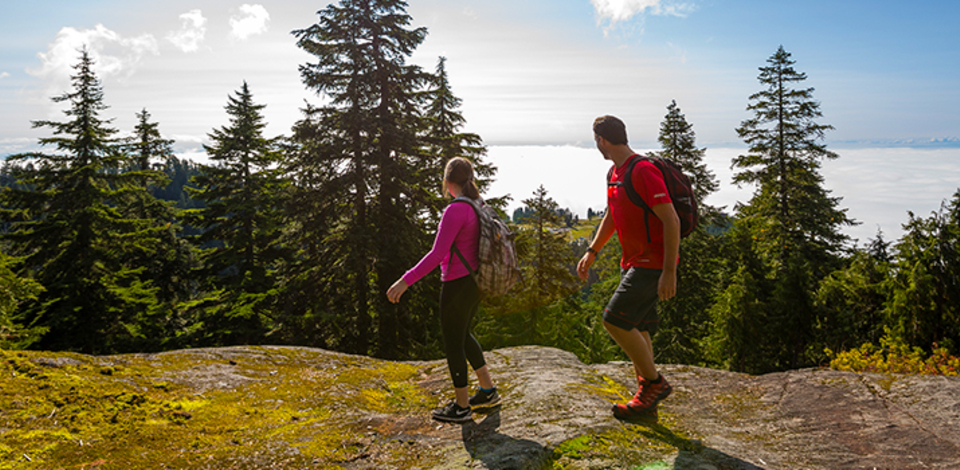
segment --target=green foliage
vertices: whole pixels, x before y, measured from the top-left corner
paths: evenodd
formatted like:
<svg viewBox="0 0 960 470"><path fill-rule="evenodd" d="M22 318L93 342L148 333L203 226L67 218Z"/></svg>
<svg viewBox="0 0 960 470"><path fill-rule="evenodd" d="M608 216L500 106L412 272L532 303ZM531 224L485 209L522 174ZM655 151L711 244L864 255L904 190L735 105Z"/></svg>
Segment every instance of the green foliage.
<svg viewBox="0 0 960 470"><path fill-rule="evenodd" d="M678 163L685 174L690 178L694 188L694 193L700 206L706 197L719 189L719 185L713 172L708 169L702 160L706 150L697 148L692 124L688 123L674 100L668 107L668 113L661 125L658 139L663 149L658 153L663 157L668 158Z"/></svg>
<svg viewBox="0 0 960 470"><path fill-rule="evenodd" d="M478 325L478 333L491 348L495 344L550 344L550 339L556 336L557 312L554 303L573 294L577 289L577 280L571 269L578 259L568 243L566 234L560 230L561 221L557 214L557 205L542 186L531 197L522 202L533 210L529 224L517 227L516 244L523 280L509 295L490 300L485 306L485 311L491 314L490 323ZM493 341L485 341L488 333Z"/></svg>
<svg viewBox="0 0 960 470"><path fill-rule="evenodd" d="M691 179L701 215L700 225L691 235L680 242L680 264L678 268L678 291L674 299L658 304L661 321L659 332L653 337L656 360L663 362L693 364L703 364L707 361L703 343L711 328L711 319L708 312L717 293L721 263L722 232L708 230L727 220L717 209L703 203L704 199L717 190L719 185L715 177L702 160L706 149L697 148L692 124L688 123L674 100L668 107L668 113L661 124L659 137L662 147L659 155L674 160Z"/></svg>
<svg viewBox="0 0 960 470"><path fill-rule="evenodd" d="M821 115L818 104L812 97L813 88L795 89L791 85L806 80L806 75L795 70L789 54L781 46L760 70L759 80L766 88L751 96L748 108L755 116L742 122L736 132L749 146L749 153L734 158L735 184L756 184L756 190L748 203L737 207L736 234L732 245L734 262L729 264L725 276L729 281L720 299L711 311L718 325L712 340L713 356L741 371L759 372L810 365L816 315L813 295L821 279L840 266L840 258L846 238L839 228L854 223L838 205L840 200L829 196L819 172L821 160L839 158L818 141L833 127L815 122Z"/></svg>
<svg viewBox="0 0 960 470"><path fill-rule="evenodd" d="M423 90L432 78L418 67L404 63L426 36L425 28L407 29L412 19L405 13L406 2L394 0L345 0L320 10L318 23L293 33L298 39L298 46L317 60L300 66L302 81L309 88L330 98L326 107L308 109L305 119L298 124L297 141L307 161L300 167L338 190L332 193L315 187L306 188L309 195L324 191L332 198L326 201L315 200L309 206L324 206L330 233L324 239L329 257L319 260L324 268L309 275L332 281L331 297L322 300L322 306L307 308L338 323L344 337L340 344L348 351L393 358L419 348L414 342L432 310L412 310L410 306L433 305L435 301L416 300L395 305L387 301L384 291L431 246L424 215L437 210L436 189L443 175L435 173L439 156L425 151L422 136L431 127L422 116ZM455 101L444 101L434 112L434 124L450 125L445 131L434 125L433 145L440 150L463 144L480 153L477 139L456 132ZM437 96L448 89L440 85ZM419 296L415 289L407 298Z"/></svg>
<svg viewBox="0 0 960 470"><path fill-rule="evenodd" d="M129 163L113 136L117 131L99 116L105 109L100 81L93 72L93 61L84 48L72 79L73 91L54 98L54 102L67 102L70 107L65 111L66 121L35 121L34 127L51 128L53 136L40 139L40 145L56 147L56 153L28 153L11 156L10 172L19 183L4 190L2 196L4 221L12 225L4 237L9 242L10 252L19 258L18 275L32 278L45 288L35 299L21 304L23 323L46 331L35 345L42 348L103 352L147 348L153 339L145 337L142 328L157 312L155 289L143 275L145 268L129 262L146 256L156 248L159 229L153 220L136 211L137 203L147 200L139 183L144 175L120 171Z"/></svg>
<svg viewBox="0 0 960 470"><path fill-rule="evenodd" d="M432 179L436 175L442 175L447 162L453 157L462 157L470 160L474 167L476 184L482 195L491 184L496 173L496 167L482 160L487 151L479 134L460 132L466 122L459 109L463 101L454 95L446 70L446 57L439 57L435 73L429 79L429 87L427 94L429 101L426 105L424 112L427 127L423 137L426 152L435 158L434 166L427 173ZM442 194L442 178L435 180L435 194Z"/></svg>
<svg viewBox="0 0 960 470"><path fill-rule="evenodd" d="M727 243L723 251L731 255L726 261L721 272L727 280L709 311L714 325L707 339L707 353L712 363L727 369L748 372L761 372L771 370L772 366L766 363L770 348L777 345L779 336L768 338L770 324L767 317L769 311L766 305L768 293L773 289L768 277L767 270L755 252L754 240L749 230L738 224L727 234Z"/></svg>
<svg viewBox="0 0 960 470"><path fill-rule="evenodd" d="M909 221L904 227L905 233L896 246L895 268L890 280L891 294L889 299L887 323L896 334L912 345L922 347L936 342L954 351L960 346L960 189L951 201L942 205L940 211L925 219L917 218L910 212Z"/></svg>
<svg viewBox="0 0 960 470"><path fill-rule="evenodd" d="M158 190L173 184L164 169L182 167L173 155L173 140L163 139L157 122L149 122L150 116L146 109L137 114L138 122L131 137L124 139L123 149L131 155L130 167L124 174L138 180L140 191L130 192L126 205L130 217L152 221L155 238L150 248L133 254L126 264L143 267L142 278L155 288L155 297L160 306L140 326L143 336L156 339L149 349L164 349L179 346L178 336L182 334L182 327L188 320L182 317L178 304L191 299L194 294L193 270L198 267L196 251L189 241L185 239L180 215L174 205L184 197L181 185L180 196L176 201L161 200L156 195Z"/></svg>
<svg viewBox="0 0 960 470"><path fill-rule="evenodd" d="M37 341L46 330L42 327L24 327L17 308L22 302L36 299L38 295L44 288L33 280L19 277L11 268L14 260L0 251L0 349L21 349Z"/></svg>
<svg viewBox="0 0 960 470"><path fill-rule="evenodd" d="M216 308L202 310L198 319L204 326L202 337L194 344L254 344L262 342L269 327L270 292L277 287L276 266L287 255L280 241L280 235L285 182L276 167L281 157L276 140L264 137L263 105L256 104L245 81L240 90L228 99L226 110L230 117L230 124L212 132L209 136L214 144L204 147L214 165L201 165L201 173L193 179L197 189L190 190L194 198L205 203L205 208L187 211L186 221L201 230L195 241L202 248L202 284L216 301Z"/></svg>
<svg viewBox="0 0 960 470"><path fill-rule="evenodd" d="M883 327L886 314L884 308L889 289L888 279L892 271L892 267L889 261L884 260L881 254L858 248L846 261L848 266L831 274L822 280L816 294L816 310L818 314L816 325L816 342L826 348L837 351L853 348L858 344L869 343L877 343L883 335ZM875 246L884 243L880 234L874 242Z"/></svg>

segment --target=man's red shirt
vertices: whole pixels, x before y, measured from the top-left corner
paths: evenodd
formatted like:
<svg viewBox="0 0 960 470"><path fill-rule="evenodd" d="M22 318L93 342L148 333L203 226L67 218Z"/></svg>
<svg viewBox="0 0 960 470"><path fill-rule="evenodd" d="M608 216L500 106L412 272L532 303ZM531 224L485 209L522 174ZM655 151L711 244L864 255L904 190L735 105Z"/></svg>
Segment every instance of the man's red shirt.
<svg viewBox="0 0 960 470"><path fill-rule="evenodd" d="M644 222L644 209L631 202L622 183L630 161L634 159L636 155L630 158L622 165L613 169L608 186L608 205L622 248L621 268L625 269L632 267L655 269L663 269L664 252L663 233L663 224L655 213L650 213L648 218L651 241L647 243L647 228ZM655 165L647 161L639 161L634 167L631 177L634 189L650 207L665 203L672 203L661 172Z"/></svg>

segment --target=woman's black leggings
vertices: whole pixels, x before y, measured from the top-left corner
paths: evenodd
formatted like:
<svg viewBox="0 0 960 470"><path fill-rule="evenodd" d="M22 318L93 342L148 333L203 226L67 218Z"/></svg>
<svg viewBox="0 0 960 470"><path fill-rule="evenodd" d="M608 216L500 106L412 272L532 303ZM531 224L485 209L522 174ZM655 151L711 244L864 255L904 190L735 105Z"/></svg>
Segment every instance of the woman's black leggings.
<svg viewBox="0 0 960 470"><path fill-rule="evenodd" d="M454 387L459 388L468 386L468 379L467 360L474 370L481 368L485 363L481 346L469 331L470 325L479 304L479 293L477 285L472 276L468 275L451 281L442 282L440 298L440 318L445 352Z"/></svg>

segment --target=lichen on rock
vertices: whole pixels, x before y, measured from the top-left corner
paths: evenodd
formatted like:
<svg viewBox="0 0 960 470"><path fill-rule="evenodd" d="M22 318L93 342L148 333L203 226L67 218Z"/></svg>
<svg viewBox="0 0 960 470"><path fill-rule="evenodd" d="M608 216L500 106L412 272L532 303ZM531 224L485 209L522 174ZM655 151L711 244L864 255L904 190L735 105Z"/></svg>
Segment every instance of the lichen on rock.
<svg viewBox="0 0 960 470"><path fill-rule="evenodd" d="M98 357L69 353L0 350L0 468L187 468L504 469L821 468L833 466L908 468L923 464L930 468L960 468L960 378L885 376L815 369L754 376L687 366L661 365L675 392L661 404L659 424L625 424L612 418L610 404L630 398L636 387L629 363L583 365L573 354L551 348L521 347L489 351L486 357L504 402L462 426L432 422L429 410L453 398L445 361L394 362L300 347L231 347Z"/></svg>

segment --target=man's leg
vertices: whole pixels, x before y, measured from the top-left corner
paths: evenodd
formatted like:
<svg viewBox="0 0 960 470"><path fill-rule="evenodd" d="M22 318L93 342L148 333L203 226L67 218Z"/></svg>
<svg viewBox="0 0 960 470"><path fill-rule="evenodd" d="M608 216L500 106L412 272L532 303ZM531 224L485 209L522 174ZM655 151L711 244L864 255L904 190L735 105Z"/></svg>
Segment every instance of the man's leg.
<svg viewBox="0 0 960 470"><path fill-rule="evenodd" d="M625 352L632 362L637 376L642 377L649 381L653 381L657 379L659 375L654 362L653 357L652 342L648 332L641 332L637 329L625 330L604 320L604 325L608 332L615 341Z"/></svg>

